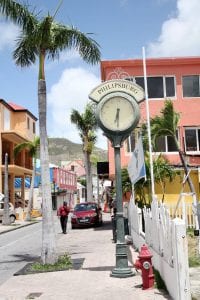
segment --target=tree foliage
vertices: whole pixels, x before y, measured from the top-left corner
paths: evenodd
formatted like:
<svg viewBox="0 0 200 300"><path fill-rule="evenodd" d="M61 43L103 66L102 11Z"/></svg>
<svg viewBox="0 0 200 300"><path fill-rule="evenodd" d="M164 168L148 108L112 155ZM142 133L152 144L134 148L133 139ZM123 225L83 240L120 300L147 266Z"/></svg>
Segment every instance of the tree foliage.
<svg viewBox="0 0 200 300"><path fill-rule="evenodd" d="M185 154L181 147L177 137L178 123L180 119L180 114L174 110L173 102L170 100L166 100L163 108L160 115L155 117L151 119L151 130L152 140L155 150L156 148L156 142L159 137L168 136L169 136L173 139L181 161L189 186L192 193L195 194L195 191L193 183L190 177L188 168L185 157Z"/></svg>
<svg viewBox="0 0 200 300"><path fill-rule="evenodd" d="M83 151L85 159L86 180L87 192L87 199L91 201L92 198L93 200L92 179L91 160L91 156L97 137L95 131L97 127L97 123L95 115L94 107L90 103L88 104L87 104L85 109L83 113L81 113L77 110L72 109L71 116L71 122L76 125L77 128L82 142Z"/></svg>

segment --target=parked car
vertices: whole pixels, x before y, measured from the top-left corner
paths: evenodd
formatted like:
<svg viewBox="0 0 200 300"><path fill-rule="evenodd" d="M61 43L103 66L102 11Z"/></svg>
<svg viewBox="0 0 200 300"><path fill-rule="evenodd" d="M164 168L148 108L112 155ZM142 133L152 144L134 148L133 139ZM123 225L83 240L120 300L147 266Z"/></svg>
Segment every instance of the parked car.
<svg viewBox="0 0 200 300"><path fill-rule="evenodd" d="M71 218L71 225L72 229L81 227L92 226L98 226L102 225L102 211L98 204L94 202L85 202L83 203L77 204L74 209Z"/></svg>
<svg viewBox="0 0 200 300"><path fill-rule="evenodd" d="M14 207L12 203L9 203L9 214L11 223L14 223L16 219L16 215ZM0 221L2 221L3 217L4 206L4 202L2 201L0 201Z"/></svg>

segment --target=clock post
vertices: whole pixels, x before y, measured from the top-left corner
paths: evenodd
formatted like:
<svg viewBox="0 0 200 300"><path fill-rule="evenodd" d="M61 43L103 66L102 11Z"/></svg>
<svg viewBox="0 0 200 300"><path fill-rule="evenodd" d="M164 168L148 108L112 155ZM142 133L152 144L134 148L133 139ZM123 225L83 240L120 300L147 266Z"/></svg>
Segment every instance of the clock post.
<svg viewBox="0 0 200 300"><path fill-rule="evenodd" d="M127 247L126 242L125 244L124 223L123 211L122 194L122 188L121 169L120 148L120 146L116 144L115 146L115 141L113 141L115 159L115 163L116 185L116 211L117 209L116 216L116 231L117 235L116 250L116 264L115 268L111 271L111 276L120 278L129 277L134 275L132 271L128 266Z"/></svg>
<svg viewBox="0 0 200 300"><path fill-rule="evenodd" d="M128 265L127 246L125 242L123 209L122 194L121 163L120 151L123 142L137 125L139 121L140 115L139 107L138 103L144 99L144 92L142 88L136 84L125 80L111 80L106 82L105 82L98 86L90 93L89 98L97 103L96 117L99 126L103 131L105 135L111 142L113 149L114 147L116 191L116 232L117 236L116 249L116 265L111 274L112 277L117 277L122 278L129 277L134 275L131 269Z"/></svg>

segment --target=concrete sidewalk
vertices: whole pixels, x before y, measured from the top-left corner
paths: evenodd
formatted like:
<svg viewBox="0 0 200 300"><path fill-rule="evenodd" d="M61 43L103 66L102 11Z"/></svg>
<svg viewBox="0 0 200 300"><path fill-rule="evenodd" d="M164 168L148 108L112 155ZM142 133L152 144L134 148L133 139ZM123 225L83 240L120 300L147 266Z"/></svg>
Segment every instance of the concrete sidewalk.
<svg viewBox="0 0 200 300"><path fill-rule="evenodd" d="M110 214L104 214L104 218L105 222L103 227L73 230L68 227L68 234L64 235L60 233L57 234L58 241L57 241L59 253L69 253L72 259L77 259L84 262L79 270L73 270L25 275L14 276L0 286L0 300L36 299L61 300L74 300L79 298L83 300L92 300L96 299L106 300L113 299L118 300L125 299L150 300L171 299L163 292L156 289L142 290L141 285L141 277L139 273L132 277L126 278L116 278L110 277L111 270L115 267L115 250L116 246L112 241L112 232L110 224ZM132 258L135 262L138 253L129 250L129 263L132 268ZM60 231L59 225L56 229Z"/></svg>

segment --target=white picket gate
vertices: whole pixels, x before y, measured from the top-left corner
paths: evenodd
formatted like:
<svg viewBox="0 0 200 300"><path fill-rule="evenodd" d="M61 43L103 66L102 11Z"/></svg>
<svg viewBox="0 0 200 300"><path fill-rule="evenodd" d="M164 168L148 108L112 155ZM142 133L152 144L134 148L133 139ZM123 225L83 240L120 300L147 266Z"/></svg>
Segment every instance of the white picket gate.
<svg viewBox="0 0 200 300"><path fill-rule="evenodd" d="M173 218L175 214L176 219L177 218L180 218L184 220L185 223L187 228L195 228L195 218L193 212L193 204L191 203L185 203L185 201L182 201L176 211L176 205L174 204L170 204L166 203L166 206L168 209L171 217Z"/></svg>
<svg viewBox="0 0 200 300"><path fill-rule="evenodd" d="M171 219L169 211L163 204L158 204L157 199L152 200L151 209L144 208L143 211L137 207L131 198L129 205L128 210L129 227L131 236L132 236L134 246L139 250L143 244L147 244L149 247L153 255L152 261L154 266L159 272L166 285L169 293L174 300L190 300L191 296L189 280L188 251L185 221L179 218ZM145 233L142 229L142 212L144 217Z"/></svg>

